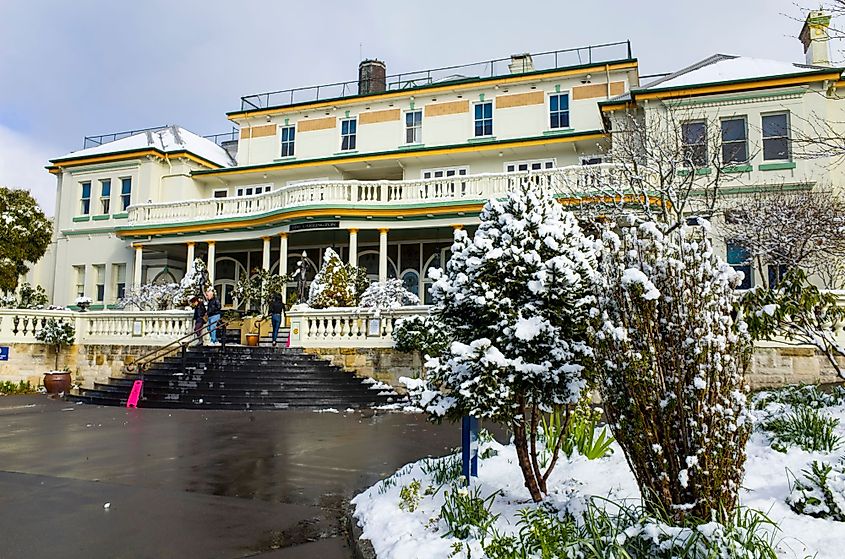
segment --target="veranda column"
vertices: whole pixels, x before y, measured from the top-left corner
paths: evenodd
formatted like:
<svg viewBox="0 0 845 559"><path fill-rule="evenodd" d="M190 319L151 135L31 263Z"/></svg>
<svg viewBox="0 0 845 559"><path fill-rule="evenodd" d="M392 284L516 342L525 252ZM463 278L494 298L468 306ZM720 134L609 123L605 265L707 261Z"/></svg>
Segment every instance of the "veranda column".
<svg viewBox="0 0 845 559"><path fill-rule="evenodd" d="M279 233L280 242L279 276L285 276L288 272L288 233L284 232ZM286 303L287 288L285 288L282 293L282 300Z"/></svg>
<svg viewBox="0 0 845 559"><path fill-rule="evenodd" d="M134 245L135 253L134 274L133 285L136 289L141 286L142 276L142 268L143 250L143 246L139 244Z"/></svg>
<svg viewBox="0 0 845 559"><path fill-rule="evenodd" d="M387 228L379 228L379 236L379 282L384 283L387 279L387 265L388 261L387 252L387 237L389 229Z"/></svg>
<svg viewBox="0 0 845 559"><path fill-rule="evenodd" d="M193 268L192 267L195 257L195 242L190 241L186 243L187 245L187 261L186 259L187 266L186 273Z"/></svg>
<svg viewBox="0 0 845 559"><path fill-rule="evenodd" d="M215 276L215 262L216 242L212 240L208 241L207 266L209 282L213 287Z"/></svg>
<svg viewBox="0 0 845 559"><path fill-rule="evenodd" d="M350 265L357 266L358 246L357 240L358 234L358 228L349 228L349 255L348 259Z"/></svg>
<svg viewBox="0 0 845 559"><path fill-rule="evenodd" d="M263 244L263 251L262 268L269 272L271 264L270 260L271 250L271 243L270 245L271 238L268 236L262 236Z"/></svg>

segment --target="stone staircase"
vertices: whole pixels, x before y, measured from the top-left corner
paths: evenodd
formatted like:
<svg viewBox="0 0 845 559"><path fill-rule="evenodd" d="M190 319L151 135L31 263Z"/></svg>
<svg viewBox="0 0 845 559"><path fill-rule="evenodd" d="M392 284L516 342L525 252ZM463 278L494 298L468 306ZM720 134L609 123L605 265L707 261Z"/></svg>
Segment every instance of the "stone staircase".
<svg viewBox="0 0 845 559"><path fill-rule="evenodd" d="M150 365L144 376L144 393L138 407L245 410L249 409L326 408L366 408L390 403L398 398L393 391L373 385L371 380L358 377L299 349L283 348L281 342L276 349L270 347L220 346L197 346L187 349L184 370L181 358L178 354ZM139 377L130 375L125 377L110 377L107 383L95 383L94 389L81 389L68 397L74 401L103 405L125 406L132 385Z"/></svg>

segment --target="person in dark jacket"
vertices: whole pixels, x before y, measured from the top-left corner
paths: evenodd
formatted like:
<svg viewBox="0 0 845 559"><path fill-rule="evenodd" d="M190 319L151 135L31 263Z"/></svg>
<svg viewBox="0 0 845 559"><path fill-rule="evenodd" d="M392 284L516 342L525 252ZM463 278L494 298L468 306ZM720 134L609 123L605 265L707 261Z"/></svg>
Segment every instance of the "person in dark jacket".
<svg viewBox="0 0 845 559"><path fill-rule="evenodd" d="M284 310L284 304L280 294L274 294L271 299L269 307L269 312L271 316L272 334L272 343L274 348L275 348Z"/></svg>
<svg viewBox="0 0 845 559"><path fill-rule="evenodd" d="M198 297L195 296L190 299L190 304L193 309L194 332L199 342L201 343L203 331L202 331L205 324L205 320L206 310L205 306Z"/></svg>
<svg viewBox="0 0 845 559"><path fill-rule="evenodd" d="M218 329L217 325L221 317L221 305L213 289L209 289L206 293L206 306L208 318L208 324L210 335L210 341L211 345L219 345L218 334Z"/></svg>

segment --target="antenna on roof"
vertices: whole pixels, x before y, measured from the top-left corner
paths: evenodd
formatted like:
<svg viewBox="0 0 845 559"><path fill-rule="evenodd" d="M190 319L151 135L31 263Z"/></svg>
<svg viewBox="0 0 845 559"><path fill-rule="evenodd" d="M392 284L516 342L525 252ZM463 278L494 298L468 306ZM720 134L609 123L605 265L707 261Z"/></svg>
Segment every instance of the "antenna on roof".
<svg viewBox="0 0 845 559"><path fill-rule="evenodd" d="M363 50L363 43L361 42L359 42L359 61L362 61L363 59L362 48Z"/></svg>

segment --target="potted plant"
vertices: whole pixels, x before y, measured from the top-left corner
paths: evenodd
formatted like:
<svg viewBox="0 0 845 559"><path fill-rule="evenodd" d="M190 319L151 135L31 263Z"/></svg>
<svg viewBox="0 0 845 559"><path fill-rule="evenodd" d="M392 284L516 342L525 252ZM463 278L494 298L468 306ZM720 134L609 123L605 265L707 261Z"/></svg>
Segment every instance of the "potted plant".
<svg viewBox="0 0 845 559"><path fill-rule="evenodd" d="M92 302L91 298L86 296L76 297L75 303L78 308L79 306L80 312L86 312L88 308Z"/></svg>
<svg viewBox="0 0 845 559"><path fill-rule="evenodd" d="M43 382L48 394L54 395L69 392L71 385L71 377L68 370L58 370L59 356L62 348L72 345L75 339L75 329L71 324L54 318L49 318L43 327L36 335L36 339L55 348L55 369L45 373Z"/></svg>
<svg viewBox="0 0 845 559"><path fill-rule="evenodd" d="M268 319L269 303L272 297L283 292L290 277L271 273L266 269L254 270L250 277L241 278L233 291L233 295L238 302L243 303L246 309L244 317L244 327L242 331L242 341L249 346L257 346L262 333L268 334L270 330L270 323Z"/></svg>

